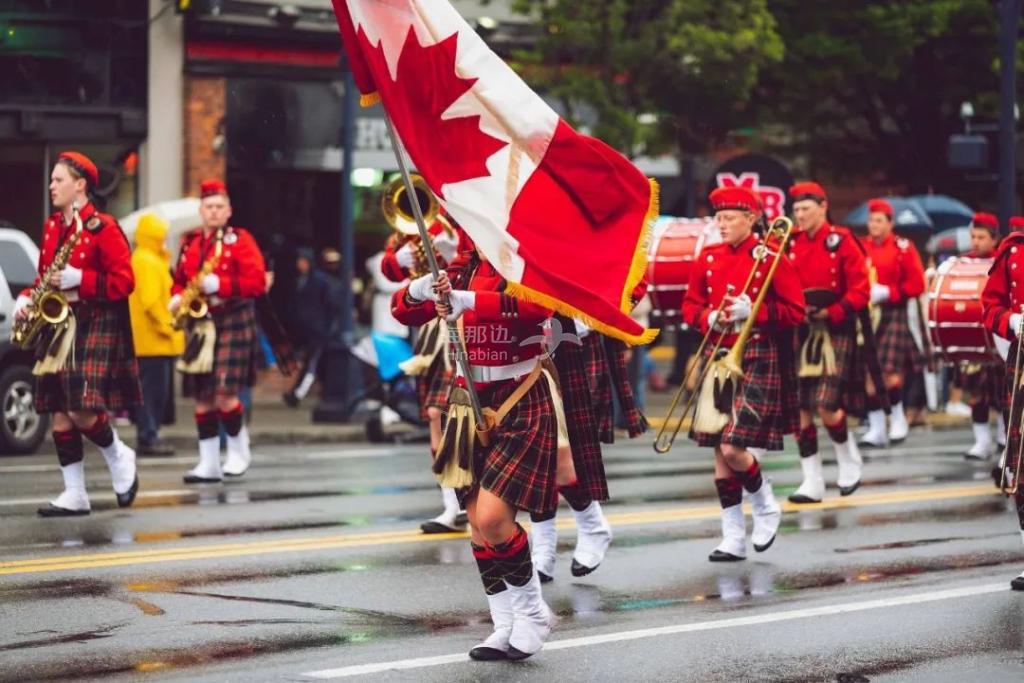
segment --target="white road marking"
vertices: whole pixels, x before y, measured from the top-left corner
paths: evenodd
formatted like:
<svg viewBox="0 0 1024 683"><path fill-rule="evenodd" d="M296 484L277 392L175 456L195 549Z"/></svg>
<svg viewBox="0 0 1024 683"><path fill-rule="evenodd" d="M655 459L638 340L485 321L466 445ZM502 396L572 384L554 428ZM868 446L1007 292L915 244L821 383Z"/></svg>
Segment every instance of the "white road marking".
<svg viewBox="0 0 1024 683"><path fill-rule="evenodd" d="M665 636L791 621L810 618L921 604L1008 591L1007 583L1001 582L857 602L852 602L732 618L610 633L559 640L547 643L543 651L579 648ZM305 673L300 675L307 678L325 680L394 671L417 669L471 661L465 653L356 665Z"/></svg>

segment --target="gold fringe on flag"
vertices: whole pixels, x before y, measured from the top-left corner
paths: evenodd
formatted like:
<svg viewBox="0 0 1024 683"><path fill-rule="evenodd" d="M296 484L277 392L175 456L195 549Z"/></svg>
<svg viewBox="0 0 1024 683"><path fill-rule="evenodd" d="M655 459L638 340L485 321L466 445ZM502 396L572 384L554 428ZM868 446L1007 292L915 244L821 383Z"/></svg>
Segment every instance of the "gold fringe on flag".
<svg viewBox="0 0 1024 683"><path fill-rule="evenodd" d="M567 317L580 319L592 329L602 334L622 341L631 346L646 345L654 341L660 331L656 329L647 329L639 335L631 335L597 319L581 310L550 295L538 291L515 282L508 282L505 291L508 295L549 308ZM627 276L621 303L621 311L628 314L632 309L631 294L644 275L647 269L649 245L655 222L659 214L659 188L657 182L650 178L651 193L648 210L644 220L644 226L634 252L630 270Z"/></svg>

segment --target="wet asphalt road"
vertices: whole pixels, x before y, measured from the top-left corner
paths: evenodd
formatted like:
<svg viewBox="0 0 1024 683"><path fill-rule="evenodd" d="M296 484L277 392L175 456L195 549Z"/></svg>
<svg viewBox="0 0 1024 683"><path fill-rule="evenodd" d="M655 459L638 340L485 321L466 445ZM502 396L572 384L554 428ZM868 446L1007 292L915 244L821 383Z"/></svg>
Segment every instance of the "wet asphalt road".
<svg viewBox="0 0 1024 683"><path fill-rule="evenodd" d="M958 454L970 443L967 432L914 432L908 444L869 461L862 491L838 504L833 490L822 509L788 512L775 547L738 565L714 565L705 561L718 533L717 508L707 455L684 444L667 457L654 454L647 441L614 446L605 454L614 500L606 506L617 536L604 565L588 578L574 579L568 571L574 532L565 509L556 580L544 592L561 619L548 650L520 665L469 663L463 654L488 632L485 601L465 538L421 537L417 522L436 514L439 496L427 471L423 447L326 446L255 449L256 464L241 481L196 487L180 484L188 458L142 461L143 495L131 511L116 510L101 457L90 452L86 465L94 511L88 519L37 520L34 509L57 491L59 476L52 456L0 459L0 680L305 680L357 675L354 680L441 681L512 680L853 681L1024 681L1024 594L1011 594L1007 583L1024 568L1024 553L1009 504L995 493L985 467L969 464ZM769 456L767 464L780 498L799 484L799 465L793 452Z"/></svg>

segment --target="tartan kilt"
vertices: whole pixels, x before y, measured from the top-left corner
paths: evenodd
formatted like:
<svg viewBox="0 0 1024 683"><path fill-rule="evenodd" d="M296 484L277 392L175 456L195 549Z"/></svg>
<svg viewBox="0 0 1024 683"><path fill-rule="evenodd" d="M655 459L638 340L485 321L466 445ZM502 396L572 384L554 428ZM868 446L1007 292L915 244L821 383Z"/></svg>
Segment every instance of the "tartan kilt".
<svg viewBox="0 0 1024 683"><path fill-rule="evenodd" d="M690 436L699 446L714 447L725 444L741 448L758 447L770 450L782 450L784 434L795 430L797 416L791 414L783 393L783 378L780 372L779 350L774 339L765 335L748 343L743 358L743 371L746 377L740 382L732 401L732 417L721 433L717 434L690 431ZM704 353L705 363L710 359L711 349L709 344Z"/></svg>
<svg viewBox="0 0 1024 683"><path fill-rule="evenodd" d="M211 373L197 374L183 374L182 384L184 397L194 398L198 401L211 402L218 397L236 396L244 388L254 386L256 377L256 357L259 352L257 336L257 325L252 301L246 300L225 307L213 310L211 314L216 330L213 369Z"/></svg>
<svg viewBox="0 0 1024 683"><path fill-rule="evenodd" d="M879 361L883 375L904 374L923 371L925 365L924 358L915 343L910 327L908 315L905 303L891 306L882 305L881 319L876 333Z"/></svg>
<svg viewBox="0 0 1024 683"><path fill-rule="evenodd" d="M443 352L439 352L426 372L416 377L416 388L422 419L427 420L427 409L432 407L442 409L446 407L455 372L455 359L449 344ZM446 369L444 363L446 353L450 360L450 366Z"/></svg>
<svg viewBox="0 0 1024 683"><path fill-rule="evenodd" d="M500 425L492 432L490 444L487 448L475 441L474 463L476 485L497 496L514 508L539 513L549 512L557 507L558 493L556 482L557 458L557 421L548 384L542 376L510 411ZM497 410L519 385L519 381L509 380L492 384L477 391L482 405ZM459 497L464 501L469 491L464 489Z"/></svg>
<svg viewBox="0 0 1024 683"><path fill-rule="evenodd" d="M977 405L988 405L990 409L1002 410L1006 394L1004 371L999 365L990 364L982 365L980 369L974 372L966 372L966 368L961 364L955 368L954 382L964 391L966 403L973 407Z"/></svg>
<svg viewBox="0 0 1024 683"><path fill-rule="evenodd" d="M835 357L836 367L835 374L818 377L798 378L799 386L799 406L802 411L816 411L819 407L829 411L835 411L846 407L853 372L855 365L856 341L855 325L845 324L838 326L827 325ZM801 326L800 334L796 336L795 356L799 359L802 346L809 333L809 326Z"/></svg>
<svg viewBox="0 0 1024 683"><path fill-rule="evenodd" d="M592 332L583 339L583 356L586 373L589 378L593 410L597 424L600 443L614 443L614 415L610 369L602 338L600 334Z"/></svg>
<svg viewBox="0 0 1024 683"><path fill-rule="evenodd" d="M598 501L608 500L609 495L599 436L599 425L592 401L591 379L586 370L586 358L584 347L571 344L561 344L552 358L556 368L577 479L577 486Z"/></svg>
<svg viewBox="0 0 1024 683"><path fill-rule="evenodd" d="M138 366L135 354L127 301L101 303L83 302L72 304L77 323L74 356L74 366L62 372L36 377L35 411L42 413L77 411L117 411L129 409L142 403Z"/></svg>

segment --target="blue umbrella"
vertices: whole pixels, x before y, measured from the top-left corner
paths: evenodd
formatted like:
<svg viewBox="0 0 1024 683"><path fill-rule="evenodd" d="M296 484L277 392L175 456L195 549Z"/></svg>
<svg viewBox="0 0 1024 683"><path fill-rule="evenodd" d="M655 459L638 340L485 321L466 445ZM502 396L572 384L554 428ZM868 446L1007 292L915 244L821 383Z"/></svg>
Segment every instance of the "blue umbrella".
<svg viewBox="0 0 1024 683"><path fill-rule="evenodd" d="M934 229L934 225L931 219L921 206L915 201L907 198L895 197L884 198L892 205L894 213L894 226L897 232L908 236L914 233L931 233ZM869 217L868 202L864 202L846 216L843 224L852 228L865 228Z"/></svg>
<svg viewBox="0 0 1024 683"><path fill-rule="evenodd" d="M937 231L969 225L973 217L974 211L968 206L959 200L945 195L918 195L910 197L920 205L932 220Z"/></svg>

